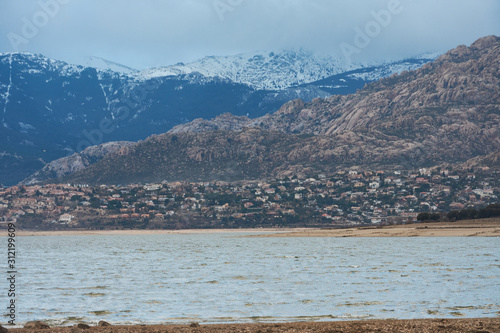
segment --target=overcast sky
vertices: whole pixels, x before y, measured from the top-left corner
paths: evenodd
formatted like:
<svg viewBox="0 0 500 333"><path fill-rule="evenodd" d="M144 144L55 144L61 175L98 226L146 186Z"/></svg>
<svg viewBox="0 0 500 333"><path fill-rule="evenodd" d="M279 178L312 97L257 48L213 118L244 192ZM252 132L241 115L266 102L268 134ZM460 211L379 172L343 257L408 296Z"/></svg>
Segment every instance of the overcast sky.
<svg viewBox="0 0 500 333"><path fill-rule="evenodd" d="M82 63L85 56L98 56L139 69L190 61L209 55L229 55L260 50L273 51L292 48L303 48L327 54L342 56L347 53L355 62L375 58L394 58L414 55L425 52L446 50L461 44L468 45L481 36L500 35L500 1L494 0L286 0L0 0L0 52L27 51L74 63ZM359 37L359 31L367 35Z"/></svg>

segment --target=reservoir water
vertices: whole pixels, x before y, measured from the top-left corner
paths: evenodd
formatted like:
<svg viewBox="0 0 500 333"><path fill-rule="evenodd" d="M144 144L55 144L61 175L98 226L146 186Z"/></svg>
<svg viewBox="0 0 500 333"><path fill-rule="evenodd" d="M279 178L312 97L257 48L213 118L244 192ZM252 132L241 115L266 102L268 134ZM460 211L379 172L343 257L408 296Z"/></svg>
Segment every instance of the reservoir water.
<svg viewBox="0 0 500 333"><path fill-rule="evenodd" d="M308 320L407 318L500 317L500 238L244 238L241 233L213 233L209 234L59 236L17 237L17 319L19 324L32 320L43 320L54 325L69 325L80 321L95 323L100 320L123 324L142 323L175 323L274 322ZM2 291L0 304L7 306L7 295ZM4 290L8 287L4 278Z"/></svg>

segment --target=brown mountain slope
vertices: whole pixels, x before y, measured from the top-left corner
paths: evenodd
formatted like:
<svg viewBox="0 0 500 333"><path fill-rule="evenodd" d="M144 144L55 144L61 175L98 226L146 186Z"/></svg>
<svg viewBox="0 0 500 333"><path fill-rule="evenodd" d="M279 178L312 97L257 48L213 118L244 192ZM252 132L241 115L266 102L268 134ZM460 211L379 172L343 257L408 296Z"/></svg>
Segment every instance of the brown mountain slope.
<svg viewBox="0 0 500 333"><path fill-rule="evenodd" d="M500 151L500 37L490 36L477 41L469 47L460 46L417 71L402 73L369 85L355 94L347 96L333 96L324 100L318 99L306 104L299 100L287 103L276 113L252 120L228 115L209 121L197 121L175 128L169 133L153 137L121 150L119 154L109 154L101 161L69 177L68 181L99 183L151 182L165 180L196 180L274 177L297 173L309 174L332 171L340 167L359 166L374 168L412 168L439 164L464 162L472 158Z"/></svg>
<svg viewBox="0 0 500 333"><path fill-rule="evenodd" d="M104 158L107 154L112 153L126 146L134 144L133 142L123 141L115 141L89 147L82 151L66 157L60 158L49 163L41 169L19 183L25 185L29 185L45 181L48 179L58 180L65 176L84 169L90 165Z"/></svg>
<svg viewBox="0 0 500 333"><path fill-rule="evenodd" d="M392 143L392 148L398 153L388 153L384 146L386 139L375 135L361 135L347 131L335 136L310 136L291 134L254 128L248 128L241 131L213 131L198 133L164 134L152 137L135 145L121 149L118 153L109 155L99 162L66 178L65 181L81 183L125 183L185 180L199 181L206 180L224 180L253 179L290 176L294 174L304 175L314 175L321 172L327 173L353 165L361 165L375 167L389 166L400 168L408 168L410 164L418 160L420 165L426 165L423 152L414 149L414 145L408 140L401 140Z"/></svg>

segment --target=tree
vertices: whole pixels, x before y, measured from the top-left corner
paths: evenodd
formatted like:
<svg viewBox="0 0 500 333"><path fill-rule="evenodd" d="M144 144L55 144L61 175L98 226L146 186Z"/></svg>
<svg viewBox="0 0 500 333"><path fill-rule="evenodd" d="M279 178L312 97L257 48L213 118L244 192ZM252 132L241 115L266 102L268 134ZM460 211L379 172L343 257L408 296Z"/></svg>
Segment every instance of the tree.
<svg viewBox="0 0 500 333"><path fill-rule="evenodd" d="M424 212L417 215L417 220L424 221L436 221L440 220L441 216L441 215L437 213Z"/></svg>
<svg viewBox="0 0 500 333"><path fill-rule="evenodd" d="M466 209L458 211L452 211L447 214L447 217L451 220L477 219L495 217L500 216L500 204L492 204L482 209L478 210L471 208Z"/></svg>
<svg viewBox="0 0 500 333"><path fill-rule="evenodd" d="M80 201L82 200L82 196L78 195L74 195L71 197L71 201Z"/></svg>
<svg viewBox="0 0 500 333"><path fill-rule="evenodd" d="M113 200L109 201L107 206L109 210L118 210L123 207L121 201L116 200Z"/></svg>
<svg viewBox="0 0 500 333"><path fill-rule="evenodd" d="M101 204L100 201L100 199L96 197L91 197L90 199L90 203L92 208L99 208Z"/></svg>
<svg viewBox="0 0 500 333"><path fill-rule="evenodd" d="M492 204L482 209L478 212L478 217L481 218L485 218L496 217L500 216L500 204Z"/></svg>

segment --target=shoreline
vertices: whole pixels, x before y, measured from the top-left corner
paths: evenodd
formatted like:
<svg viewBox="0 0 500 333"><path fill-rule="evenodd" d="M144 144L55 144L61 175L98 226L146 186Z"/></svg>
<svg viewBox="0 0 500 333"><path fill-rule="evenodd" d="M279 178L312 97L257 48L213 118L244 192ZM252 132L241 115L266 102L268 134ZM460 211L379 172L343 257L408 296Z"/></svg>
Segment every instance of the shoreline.
<svg viewBox="0 0 500 333"><path fill-rule="evenodd" d="M177 230L155 229L143 229L139 230L135 229L113 230L49 230L45 231L31 230L16 230L16 236L69 236L92 235L165 235L176 234L180 235L195 234L207 234L230 233L278 233L296 231L303 231L308 228L240 228L238 229L181 229ZM7 231L5 230L0 231L0 236L7 236Z"/></svg>
<svg viewBox="0 0 500 333"><path fill-rule="evenodd" d="M86 327L89 332L113 332L118 333L139 332L224 332L342 332L346 333L373 332L413 332L417 333L434 332L500 332L500 318L496 318L430 319L383 319L348 321L337 321L315 322L308 321L300 322L278 323L200 324L194 323L182 325L178 324L162 325L126 325L96 326ZM51 327L50 332L75 332L75 328L80 331L84 327L66 326L64 327ZM31 328L10 328L8 332L33 332Z"/></svg>
<svg viewBox="0 0 500 333"><path fill-rule="evenodd" d="M123 230L56 230L52 231L16 230L16 236L52 236L115 235L176 235L233 233L239 234L243 237L500 237L500 218L492 218L494 219L469 220L450 222L417 223L411 224L387 226L369 226L345 228L251 228L225 229L187 229L175 230L153 229L135 230L131 229ZM7 236L7 230L1 230L0 236ZM243 235L248 233L257 233L254 235Z"/></svg>

